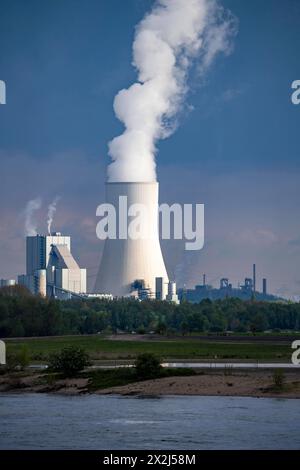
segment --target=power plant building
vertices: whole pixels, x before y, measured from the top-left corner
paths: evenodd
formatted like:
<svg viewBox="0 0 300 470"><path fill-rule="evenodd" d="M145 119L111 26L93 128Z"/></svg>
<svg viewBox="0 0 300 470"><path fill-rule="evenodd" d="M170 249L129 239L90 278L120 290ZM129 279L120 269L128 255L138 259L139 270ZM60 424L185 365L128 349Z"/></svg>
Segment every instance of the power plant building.
<svg viewBox="0 0 300 470"><path fill-rule="evenodd" d="M67 245L52 245L47 268L47 283L50 289L52 285L56 292L58 290L73 292L74 293L86 293L86 269L80 269L77 263L73 257Z"/></svg>
<svg viewBox="0 0 300 470"><path fill-rule="evenodd" d="M86 293L86 269L81 269L71 254L71 240L69 236L63 236L60 232L56 232L46 236L42 235L30 236L26 237L26 275L22 275L18 276L18 283L24 285L34 294L38 294L44 296L52 296L60 298L69 298L71 294Z"/></svg>
<svg viewBox="0 0 300 470"><path fill-rule="evenodd" d="M176 287L176 283L174 282L169 282L168 285L168 293L166 297L166 300L170 302L175 302L173 303L179 304L179 300L177 294Z"/></svg>
<svg viewBox="0 0 300 470"><path fill-rule="evenodd" d="M71 243L70 236L62 236L60 232L55 232L50 235L44 236L46 235L26 236L26 275L34 275L35 272L40 269L46 269L49 263L49 259L51 250L53 245L66 245L71 252Z"/></svg>
<svg viewBox="0 0 300 470"><path fill-rule="evenodd" d="M155 281L156 283L155 292L155 296L156 300L162 300L160 301L166 300L167 295L168 291L168 283L165 279L161 277L157 277Z"/></svg>

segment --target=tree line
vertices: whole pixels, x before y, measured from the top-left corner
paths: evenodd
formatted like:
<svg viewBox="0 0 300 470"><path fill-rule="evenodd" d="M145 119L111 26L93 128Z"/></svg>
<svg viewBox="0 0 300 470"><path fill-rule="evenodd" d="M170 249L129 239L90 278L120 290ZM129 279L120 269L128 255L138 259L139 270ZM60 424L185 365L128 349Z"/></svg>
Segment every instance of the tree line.
<svg viewBox="0 0 300 470"><path fill-rule="evenodd" d="M231 331L238 333L289 330L300 331L300 303L282 302L245 301L235 298L212 301L208 299L203 300L199 303L193 304L185 301L178 305L164 301L146 300L142 302L133 299L103 300L95 298L91 299L77 299L63 301L31 295L27 289L21 286L0 288L0 337L46 336L72 334L94 334L100 332L114 333L121 332L126 332L170 334L175 333L186 334L197 332L221 333Z"/></svg>

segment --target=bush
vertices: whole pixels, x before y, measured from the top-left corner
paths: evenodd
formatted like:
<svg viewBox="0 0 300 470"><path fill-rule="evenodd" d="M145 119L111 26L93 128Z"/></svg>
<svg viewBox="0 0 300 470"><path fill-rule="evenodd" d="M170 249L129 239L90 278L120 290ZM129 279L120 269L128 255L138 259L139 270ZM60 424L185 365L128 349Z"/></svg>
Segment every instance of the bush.
<svg viewBox="0 0 300 470"><path fill-rule="evenodd" d="M282 370L283 369L276 369L273 373L273 382L276 388L281 389L284 383L284 374Z"/></svg>
<svg viewBox="0 0 300 470"><path fill-rule="evenodd" d="M143 379L147 379L156 378L160 376L162 371L162 367L161 367L159 358L153 354L149 353L145 353L137 356L135 364L136 372L138 378Z"/></svg>
<svg viewBox="0 0 300 470"><path fill-rule="evenodd" d="M138 327L137 332L138 334L143 335L146 333L146 329L145 329L144 325L140 325L142 326Z"/></svg>
<svg viewBox="0 0 300 470"><path fill-rule="evenodd" d="M83 349L75 347L68 347L63 349L58 353L52 354L49 359L49 366L50 370L62 373L65 377L71 377L75 376L78 372L82 371L84 368L90 364L89 357L88 355Z"/></svg>
<svg viewBox="0 0 300 470"><path fill-rule="evenodd" d="M30 362L30 356L29 351L27 345L24 345L20 351L19 351L15 354L10 354L7 359L7 364L6 369L9 371L19 370L23 370L27 368L29 366Z"/></svg>

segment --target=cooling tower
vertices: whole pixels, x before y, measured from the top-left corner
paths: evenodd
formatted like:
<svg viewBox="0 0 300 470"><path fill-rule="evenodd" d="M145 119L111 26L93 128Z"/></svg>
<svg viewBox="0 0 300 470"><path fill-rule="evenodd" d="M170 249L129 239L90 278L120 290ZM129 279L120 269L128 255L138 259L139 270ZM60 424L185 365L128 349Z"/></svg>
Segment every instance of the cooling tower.
<svg viewBox="0 0 300 470"><path fill-rule="evenodd" d="M117 239L106 238L103 253L95 286L95 292L102 293L110 293L116 296L128 296L132 290L132 283L138 280L144 280L145 288L149 287L154 295L155 291L155 278L162 277L168 282L168 278L162 254L159 240L158 219L158 192L159 186L157 182L141 183L106 183L106 199L107 203L112 204L118 215L120 201L119 196L127 196L127 205L129 209L134 204L139 204L146 208L147 214L147 229L143 236L136 239L129 238L121 239L117 231ZM119 228L119 218L117 214L117 228ZM129 224L132 220L132 217L128 217ZM124 210L121 215L124 217Z"/></svg>

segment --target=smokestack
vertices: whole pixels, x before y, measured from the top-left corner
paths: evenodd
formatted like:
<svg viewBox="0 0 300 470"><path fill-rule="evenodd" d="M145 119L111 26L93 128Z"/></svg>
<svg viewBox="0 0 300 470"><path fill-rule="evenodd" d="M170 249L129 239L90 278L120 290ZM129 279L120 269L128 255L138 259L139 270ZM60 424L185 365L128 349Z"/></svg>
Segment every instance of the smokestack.
<svg viewBox="0 0 300 470"><path fill-rule="evenodd" d="M147 232L142 238L134 239L128 237L125 239L111 239L107 238L105 241L104 249L95 286L95 292L104 293L110 293L117 297L130 295L132 283L137 280L143 280L146 288L150 288L153 293L155 292L155 279L159 277L164 279L164 282L168 283L168 277L163 258L159 241L158 218L158 194L159 186L157 182L139 183L106 183L106 202L114 206L117 213L119 208L119 196L127 196L127 206L128 208L134 204L141 204L147 208L148 221L147 226Z"/></svg>
<svg viewBox="0 0 300 470"><path fill-rule="evenodd" d="M267 280L265 277L263 280L263 294L266 295L267 295Z"/></svg>
<svg viewBox="0 0 300 470"><path fill-rule="evenodd" d="M256 290L256 264L253 264L253 291L255 294Z"/></svg>

